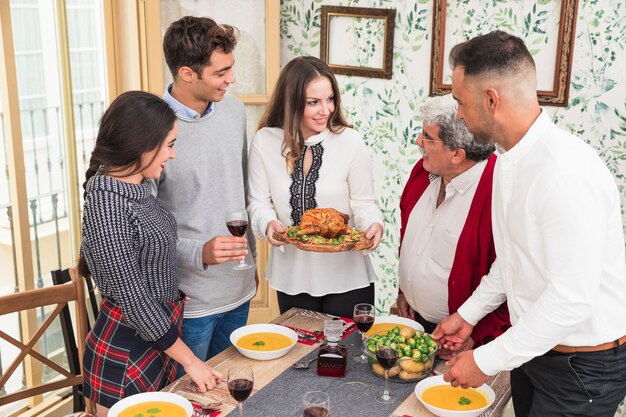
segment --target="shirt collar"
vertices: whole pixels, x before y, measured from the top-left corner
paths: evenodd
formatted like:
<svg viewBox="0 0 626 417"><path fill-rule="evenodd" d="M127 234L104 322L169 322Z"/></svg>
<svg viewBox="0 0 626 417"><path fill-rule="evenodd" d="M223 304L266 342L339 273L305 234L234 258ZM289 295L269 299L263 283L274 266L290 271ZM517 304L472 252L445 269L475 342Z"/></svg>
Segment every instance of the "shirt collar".
<svg viewBox="0 0 626 417"><path fill-rule="evenodd" d="M506 152L501 146L496 146L498 153L504 158L515 164L523 158L529 150L533 148L547 128L551 123L550 119L543 109L540 114L520 141Z"/></svg>
<svg viewBox="0 0 626 417"><path fill-rule="evenodd" d="M212 112L214 108L214 102L210 102L204 114L202 115L196 111L188 107L181 103L177 100L171 95L171 91L173 84L169 84L166 89L163 96L163 100L179 115L192 119L199 119L206 116Z"/></svg>
<svg viewBox="0 0 626 417"><path fill-rule="evenodd" d="M482 161L478 162L470 168L464 172L458 175L451 180L449 186L452 186L458 193L462 195L476 183L480 178L487 162L487 159Z"/></svg>
<svg viewBox="0 0 626 417"><path fill-rule="evenodd" d="M477 182L481 176L485 166L488 160L484 160L479 162L478 162L473 166L462 173L453 178L450 182L447 187L451 187L457 192L462 195L469 189L471 188L473 184ZM435 174L429 173L429 180L431 183L441 176Z"/></svg>
<svg viewBox="0 0 626 417"><path fill-rule="evenodd" d="M317 134L312 136L305 140L305 145L307 146L311 146L321 142L322 141L329 135L330 131L327 127L326 129L325 129L321 132Z"/></svg>

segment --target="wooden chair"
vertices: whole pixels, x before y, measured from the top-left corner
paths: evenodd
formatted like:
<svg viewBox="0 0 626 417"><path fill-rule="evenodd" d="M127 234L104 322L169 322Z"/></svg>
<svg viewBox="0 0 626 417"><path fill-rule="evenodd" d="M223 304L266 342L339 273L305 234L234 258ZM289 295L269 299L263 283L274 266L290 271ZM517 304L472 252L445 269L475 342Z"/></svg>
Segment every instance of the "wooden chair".
<svg viewBox="0 0 626 417"><path fill-rule="evenodd" d="M68 273L72 281L51 287L31 290L0 297L0 321L4 315L51 306L53 310L40 325L30 340L21 342L0 330L0 338L20 349L20 353L0 377L0 389L4 388L10 377L28 355L59 373L60 377L48 382L33 386L0 396L0 406L67 387L79 387L83 381L81 364L87 332L86 327L86 311L83 281L78 275L76 268L71 268ZM75 314L77 334L77 366L71 366L69 371L58 365L37 351L37 344L46 330L57 317L61 317L61 323L63 323L62 313L64 309L69 315L68 302L75 301ZM70 364L73 360L68 357Z"/></svg>

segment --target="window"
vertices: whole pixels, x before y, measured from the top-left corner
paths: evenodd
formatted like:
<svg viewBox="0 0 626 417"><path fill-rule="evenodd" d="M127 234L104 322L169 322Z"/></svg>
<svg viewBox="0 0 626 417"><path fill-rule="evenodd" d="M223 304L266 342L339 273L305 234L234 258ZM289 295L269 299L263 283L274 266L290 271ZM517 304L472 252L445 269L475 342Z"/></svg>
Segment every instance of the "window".
<svg viewBox="0 0 626 417"><path fill-rule="evenodd" d="M10 18L2 22L10 21L12 40L0 39L5 46L12 43L15 72L16 85L9 84L8 95L17 94L19 106L19 126L10 126L12 131L21 133L21 147L12 146L13 151L9 155L7 141L14 140L4 134L5 124L11 122L4 117L3 106L7 105L0 100L0 263L3 267L0 276L0 295L20 290L51 285L50 270L72 266L77 248L72 246L72 234L81 232L72 228L80 214L70 209L82 197L74 183L82 184L85 170L96 136L98 121L107 104L106 73L102 2L98 0L67 0L63 3L44 0L10 0ZM65 361L63 338L57 322L46 334L39 351L49 357ZM46 368L38 369L36 359L32 369L22 369L20 375L14 375L4 389L7 393L19 388L33 378L48 380L56 376L56 372ZM21 327L19 319L0 323L0 329L19 339L28 340L31 329ZM17 354L17 349L0 343L0 375ZM16 251L16 239L25 238L21 230L25 230L32 256L32 265L19 265L30 257ZM28 219L27 229L16 221L15 211L20 207L27 207ZM10 184L20 178L24 184L16 196L10 194ZM23 171L12 174L9 168L16 158L23 162ZM16 412L15 407L0 408L0 417ZM39 311L37 319L41 320L47 312ZM56 10L57 4L65 4L65 10ZM3 66L11 60L0 56ZM18 277L18 270L27 271Z"/></svg>

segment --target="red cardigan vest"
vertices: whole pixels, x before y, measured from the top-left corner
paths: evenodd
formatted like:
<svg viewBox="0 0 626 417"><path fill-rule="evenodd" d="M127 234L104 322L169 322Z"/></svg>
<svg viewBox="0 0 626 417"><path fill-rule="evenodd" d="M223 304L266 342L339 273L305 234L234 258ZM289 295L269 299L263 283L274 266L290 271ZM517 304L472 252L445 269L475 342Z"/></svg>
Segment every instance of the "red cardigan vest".
<svg viewBox="0 0 626 417"><path fill-rule="evenodd" d="M493 176L496 158L494 153L488 160L483 173L480 179L456 248L455 256L448 281L448 308L450 314L454 313L472 293L479 284L483 276L487 274L496 256L492 232L491 211L491 203ZM423 158L415 166L403 191L400 201L401 231L401 243L404 236L404 232L410 215L414 207L430 183L429 178L429 172L423 168ZM504 303L497 309L483 318L474 328L471 336L477 346L488 342L501 334L511 326L507 307Z"/></svg>

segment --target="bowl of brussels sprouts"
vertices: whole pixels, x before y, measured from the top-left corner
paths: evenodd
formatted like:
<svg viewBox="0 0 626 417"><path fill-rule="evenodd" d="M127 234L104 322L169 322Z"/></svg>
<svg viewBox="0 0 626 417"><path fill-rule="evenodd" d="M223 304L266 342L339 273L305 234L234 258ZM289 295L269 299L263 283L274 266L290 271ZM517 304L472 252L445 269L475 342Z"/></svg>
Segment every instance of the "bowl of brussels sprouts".
<svg viewBox="0 0 626 417"><path fill-rule="evenodd" d="M372 371L376 376L384 378L384 369L378 362L376 355L376 346L381 344L393 348L398 354L397 362L389 371L389 380L393 382L402 382L406 383L420 380L430 375L433 369L437 345L428 333L421 332L409 327L396 326L388 331L375 333L366 338L363 349L368 359L369 365Z"/></svg>

